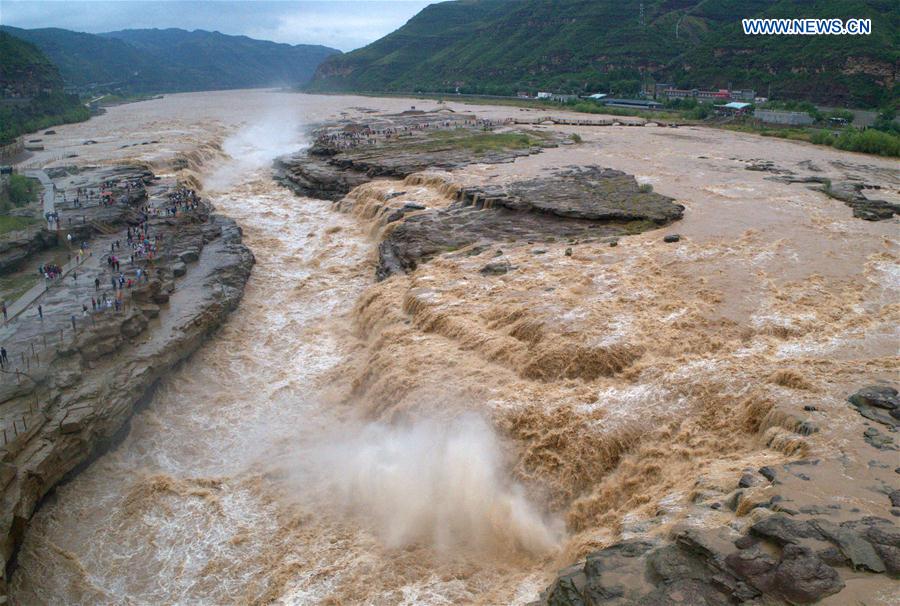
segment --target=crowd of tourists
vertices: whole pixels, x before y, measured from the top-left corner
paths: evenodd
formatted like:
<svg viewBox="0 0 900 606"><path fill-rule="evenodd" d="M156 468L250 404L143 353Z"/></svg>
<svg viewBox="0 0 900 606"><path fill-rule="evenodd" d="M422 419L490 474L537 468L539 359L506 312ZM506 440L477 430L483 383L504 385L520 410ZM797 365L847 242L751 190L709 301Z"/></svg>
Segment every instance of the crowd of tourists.
<svg viewBox="0 0 900 606"><path fill-rule="evenodd" d="M75 197L70 200L67 192L63 192L63 201L72 203L73 207L83 207L86 202L96 201L101 206L112 206L116 201L114 190L130 192L140 190L144 188L144 184L142 178L129 178L131 179L113 180L108 180L103 182L97 187L77 187L75 191Z"/></svg>
<svg viewBox="0 0 900 606"><path fill-rule="evenodd" d="M58 278L62 275L62 267L56 264L48 263L40 266L38 269L39 274L44 278L47 283Z"/></svg>
<svg viewBox="0 0 900 606"><path fill-rule="evenodd" d="M108 267L93 278L94 289L90 301L82 299L81 316L111 311L119 312L125 308L126 293L142 284L151 281L148 267L159 255L162 242L159 235L152 233L150 222L152 217L167 216L177 216L179 212L195 211L201 204L201 198L192 188L178 187L161 203L157 200L155 204L145 204L140 210L139 224L126 227L124 238L112 240L105 258ZM55 263L44 263L38 269L39 274L48 282L61 279L65 268ZM79 265L84 256L93 255L86 242L81 242L75 252L71 233L67 237L70 249L69 260L76 259ZM97 197L103 198L105 189L115 185L107 181L99 188L78 188L77 195L93 199ZM144 186L141 180L137 180L117 183L118 187L129 190ZM74 283L79 281L79 268L75 267L69 273ZM44 321L44 308L38 303L36 316L39 320ZM73 331L77 329L77 311L70 316ZM2 307L4 321L8 320L8 305L3 300ZM0 364L6 366L5 350L0 346ZM58 212L47 215L48 221L54 220L59 221Z"/></svg>
<svg viewBox="0 0 900 606"><path fill-rule="evenodd" d="M56 229L60 229L60 217L58 211L51 211L53 212L48 212L44 214L45 218L47 221L51 229L55 222Z"/></svg>
<svg viewBox="0 0 900 606"><path fill-rule="evenodd" d="M184 213L196 210L201 205L201 198L195 190L181 186L168 194L168 199L165 205L161 206L157 206L145 205L141 210L144 216L163 217L176 217L180 213Z"/></svg>
<svg viewBox="0 0 900 606"><path fill-rule="evenodd" d="M461 120L440 120L376 128L365 125L349 125L342 130L330 130L319 133L316 139L317 143L339 149L346 149L365 144L371 145L377 143L379 138L388 139L404 136L431 129L446 130L453 128L474 127L489 131L502 123L498 121L485 119L466 118Z"/></svg>

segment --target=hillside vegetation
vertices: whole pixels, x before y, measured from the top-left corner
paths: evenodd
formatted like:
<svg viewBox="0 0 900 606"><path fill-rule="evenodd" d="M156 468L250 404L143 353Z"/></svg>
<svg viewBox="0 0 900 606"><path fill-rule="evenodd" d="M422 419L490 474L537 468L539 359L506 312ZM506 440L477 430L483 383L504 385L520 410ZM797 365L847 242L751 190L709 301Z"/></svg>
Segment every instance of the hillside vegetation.
<svg viewBox="0 0 900 606"><path fill-rule="evenodd" d="M895 0L571 0L457 0L428 6L401 28L362 49L329 58L319 68L309 88L313 91L418 91L508 95L520 91L548 90L568 93L609 92L634 95L647 81L669 81L687 88L735 87L750 88L782 98L802 98L835 105L880 106L897 99L897 72L900 61L900 14ZM742 17L872 18L873 32L868 36L745 36L741 28Z"/></svg>
<svg viewBox="0 0 900 606"><path fill-rule="evenodd" d="M63 92L63 81L57 69L37 47L4 32L0 31L0 127L0 144L7 144L21 134L61 123L85 120L89 117L89 112L74 95L68 95Z"/></svg>
<svg viewBox="0 0 900 606"><path fill-rule="evenodd" d="M27 30L3 26L3 31L35 44L57 65L66 85L83 91L114 92L129 94L172 92L272 86L295 86L308 83L321 60L340 51L323 46L282 44L199 30L190 32L178 29L149 29L125 30L96 35L53 28Z"/></svg>

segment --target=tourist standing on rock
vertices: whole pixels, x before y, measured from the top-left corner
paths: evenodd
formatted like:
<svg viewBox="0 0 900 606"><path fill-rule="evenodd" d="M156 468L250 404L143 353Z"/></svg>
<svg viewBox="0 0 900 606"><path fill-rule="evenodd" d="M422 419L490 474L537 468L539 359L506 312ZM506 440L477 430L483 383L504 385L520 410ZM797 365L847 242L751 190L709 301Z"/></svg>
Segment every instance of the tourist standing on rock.
<svg viewBox="0 0 900 606"><path fill-rule="evenodd" d="M42 305L39 304L38 307L38 312L40 320L43 320L43 316Z"/></svg>
<svg viewBox="0 0 900 606"><path fill-rule="evenodd" d="M73 313L70 318L73 331L73 333L76 329L76 317Z"/></svg>
<svg viewBox="0 0 900 606"><path fill-rule="evenodd" d="M94 281L95 287L95 291L98 291L99 293L100 282L99 277L96 277Z"/></svg>
<svg viewBox="0 0 900 606"><path fill-rule="evenodd" d="M2 304L2 311L4 318L5 323L8 319L8 310L5 301Z"/></svg>
<svg viewBox="0 0 900 606"><path fill-rule="evenodd" d="M7 355L7 351L4 347L0 347L0 362L5 368L9 363L8 357Z"/></svg>

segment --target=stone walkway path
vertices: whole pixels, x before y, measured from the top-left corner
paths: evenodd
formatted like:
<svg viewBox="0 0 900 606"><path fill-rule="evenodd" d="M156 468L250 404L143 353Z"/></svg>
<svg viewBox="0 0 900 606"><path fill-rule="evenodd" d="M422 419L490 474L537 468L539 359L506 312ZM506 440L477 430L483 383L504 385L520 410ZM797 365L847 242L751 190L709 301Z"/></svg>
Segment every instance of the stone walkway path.
<svg viewBox="0 0 900 606"><path fill-rule="evenodd" d="M46 218L48 214L55 212L56 192L55 186L47 174L44 170L29 170L24 172L26 176L39 180L43 187L43 193L42 197L43 205L42 215ZM48 219L48 229L52 231L53 227Z"/></svg>
<svg viewBox="0 0 900 606"><path fill-rule="evenodd" d="M50 285L42 278L37 284L27 291L16 300L7 306L7 323L13 320L46 292ZM56 204L56 187L44 170L27 170L24 175L40 181L43 188L42 199L42 211L44 217L55 212ZM88 257L82 257L80 262L76 256L62 268L62 275L60 280L64 279L72 270L78 267L86 261ZM8 337L7 325L0 332L0 340ZM55 229L52 222L47 220L47 229L51 231Z"/></svg>
<svg viewBox="0 0 900 606"><path fill-rule="evenodd" d="M48 283L45 279L41 278L39 282L7 307L7 324L12 321L23 312L27 309L49 289L54 285L62 281L71 271L87 262L91 257L87 256L83 256L80 261L76 256L61 268L63 272L57 282ZM4 330L0 330L0 341L5 337Z"/></svg>

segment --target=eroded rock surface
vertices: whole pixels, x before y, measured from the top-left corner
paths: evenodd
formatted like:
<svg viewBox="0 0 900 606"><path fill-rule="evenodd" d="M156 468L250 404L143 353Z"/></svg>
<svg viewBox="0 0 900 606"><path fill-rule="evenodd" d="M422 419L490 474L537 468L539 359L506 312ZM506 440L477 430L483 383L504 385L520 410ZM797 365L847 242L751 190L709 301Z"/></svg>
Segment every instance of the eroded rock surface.
<svg viewBox="0 0 900 606"><path fill-rule="evenodd" d="M852 208L854 217L870 221L878 221L892 218L896 214L900 214L900 204L892 203L884 200L868 198L863 192L868 189L873 189L873 186L858 182L845 181L836 183L827 183L819 189L831 197L842 201Z"/></svg>
<svg viewBox="0 0 900 606"><path fill-rule="evenodd" d="M894 520L862 513L851 500L829 491L809 491L809 487L828 480L844 462L800 459L777 466L745 471L729 495L698 492L694 500L698 519L703 517L702 509L723 510L723 505L735 513L733 522L723 526L693 525L686 521L656 539L626 540L587 555L584 561L560 572L555 582L542 594L539 604L557 606L700 604L712 606L731 604L811 604L837 594L838 603L852 603L853 595L841 602L841 593L852 582L859 591L860 583L875 583L861 595L872 596L893 585L900 574L900 529ZM872 385L853 394L849 400L860 412L874 410L881 412L895 410L898 392L889 385ZM889 474L889 456L880 455L870 461L869 468L881 470L864 490L883 494L885 505L900 501L900 490L895 489L897 473Z"/></svg>
<svg viewBox="0 0 900 606"><path fill-rule="evenodd" d="M608 168L587 167L561 171L546 177L489 188L467 188L460 191L455 202L447 208L416 211L388 230L379 248L378 278L383 279L395 273L411 271L435 255L468 247L478 252L498 242L527 241L586 240L637 232L679 219L685 209L671 198L649 191L642 191L633 176Z"/></svg>
<svg viewBox="0 0 900 606"><path fill-rule="evenodd" d="M412 202L394 208L385 197L383 223L390 224L379 247L378 279L409 271L439 254L470 248L478 253L496 242L576 240L582 241L643 231L681 218L684 208L668 197L653 192L651 187L639 185L633 176L617 170L590 166L556 171L548 175L501 185L465 188L455 192L455 202L444 208L429 208ZM412 112L408 115L387 116L372 124L332 124L317 131L317 142L307 150L276 162L276 179L301 195L340 201L339 209L352 212L355 201L343 198L353 189L377 177L402 178L427 170L449 170L470 164L508 162L558 144L558 135L507 130L495 136L469 116L446 117ZM436 131L426 130L432 123L442 127Z"/></svg>
<svg viewBox="0 0 900 606"><path fill-rule="evenodd" d="M797 520L783 513L775 513L751 527L749 532L743 535L727 527L708 529L685 527L675 531L670 541L654 543L643 540L624 541L588 555L584 563L565 569L543 595L540 603L552 606L581 606L641 604L647 605L688 604L723 605L741 603L764 604L809 604L838 593L845 587L839 568L897 575L897 555L900 544L900 531L891 521L875 517L866 517L837 524L821 518Z"/></svg>
<svg viewBox="0 0 900 606"><path fill-rule="evenodd" d="M486 135L497 125L484 123L469 115L452 115L411 111L397 114L374 117L367 123L348 122L326 125L314 132L316 143L297 154L279 159L276 163L276 179L301 195L337 201L357 186L378 177L402 178L427 169L454 169L474 163L491 163L510 162L519 157L537 153L544 147L558 145L557 138L549 135L529 136L523 131L505 132L505 136L516 134L526 137L528 144L508 147L498 146L461 145L460 138ZM435 133L449 136L436 138Z"/></svg>

